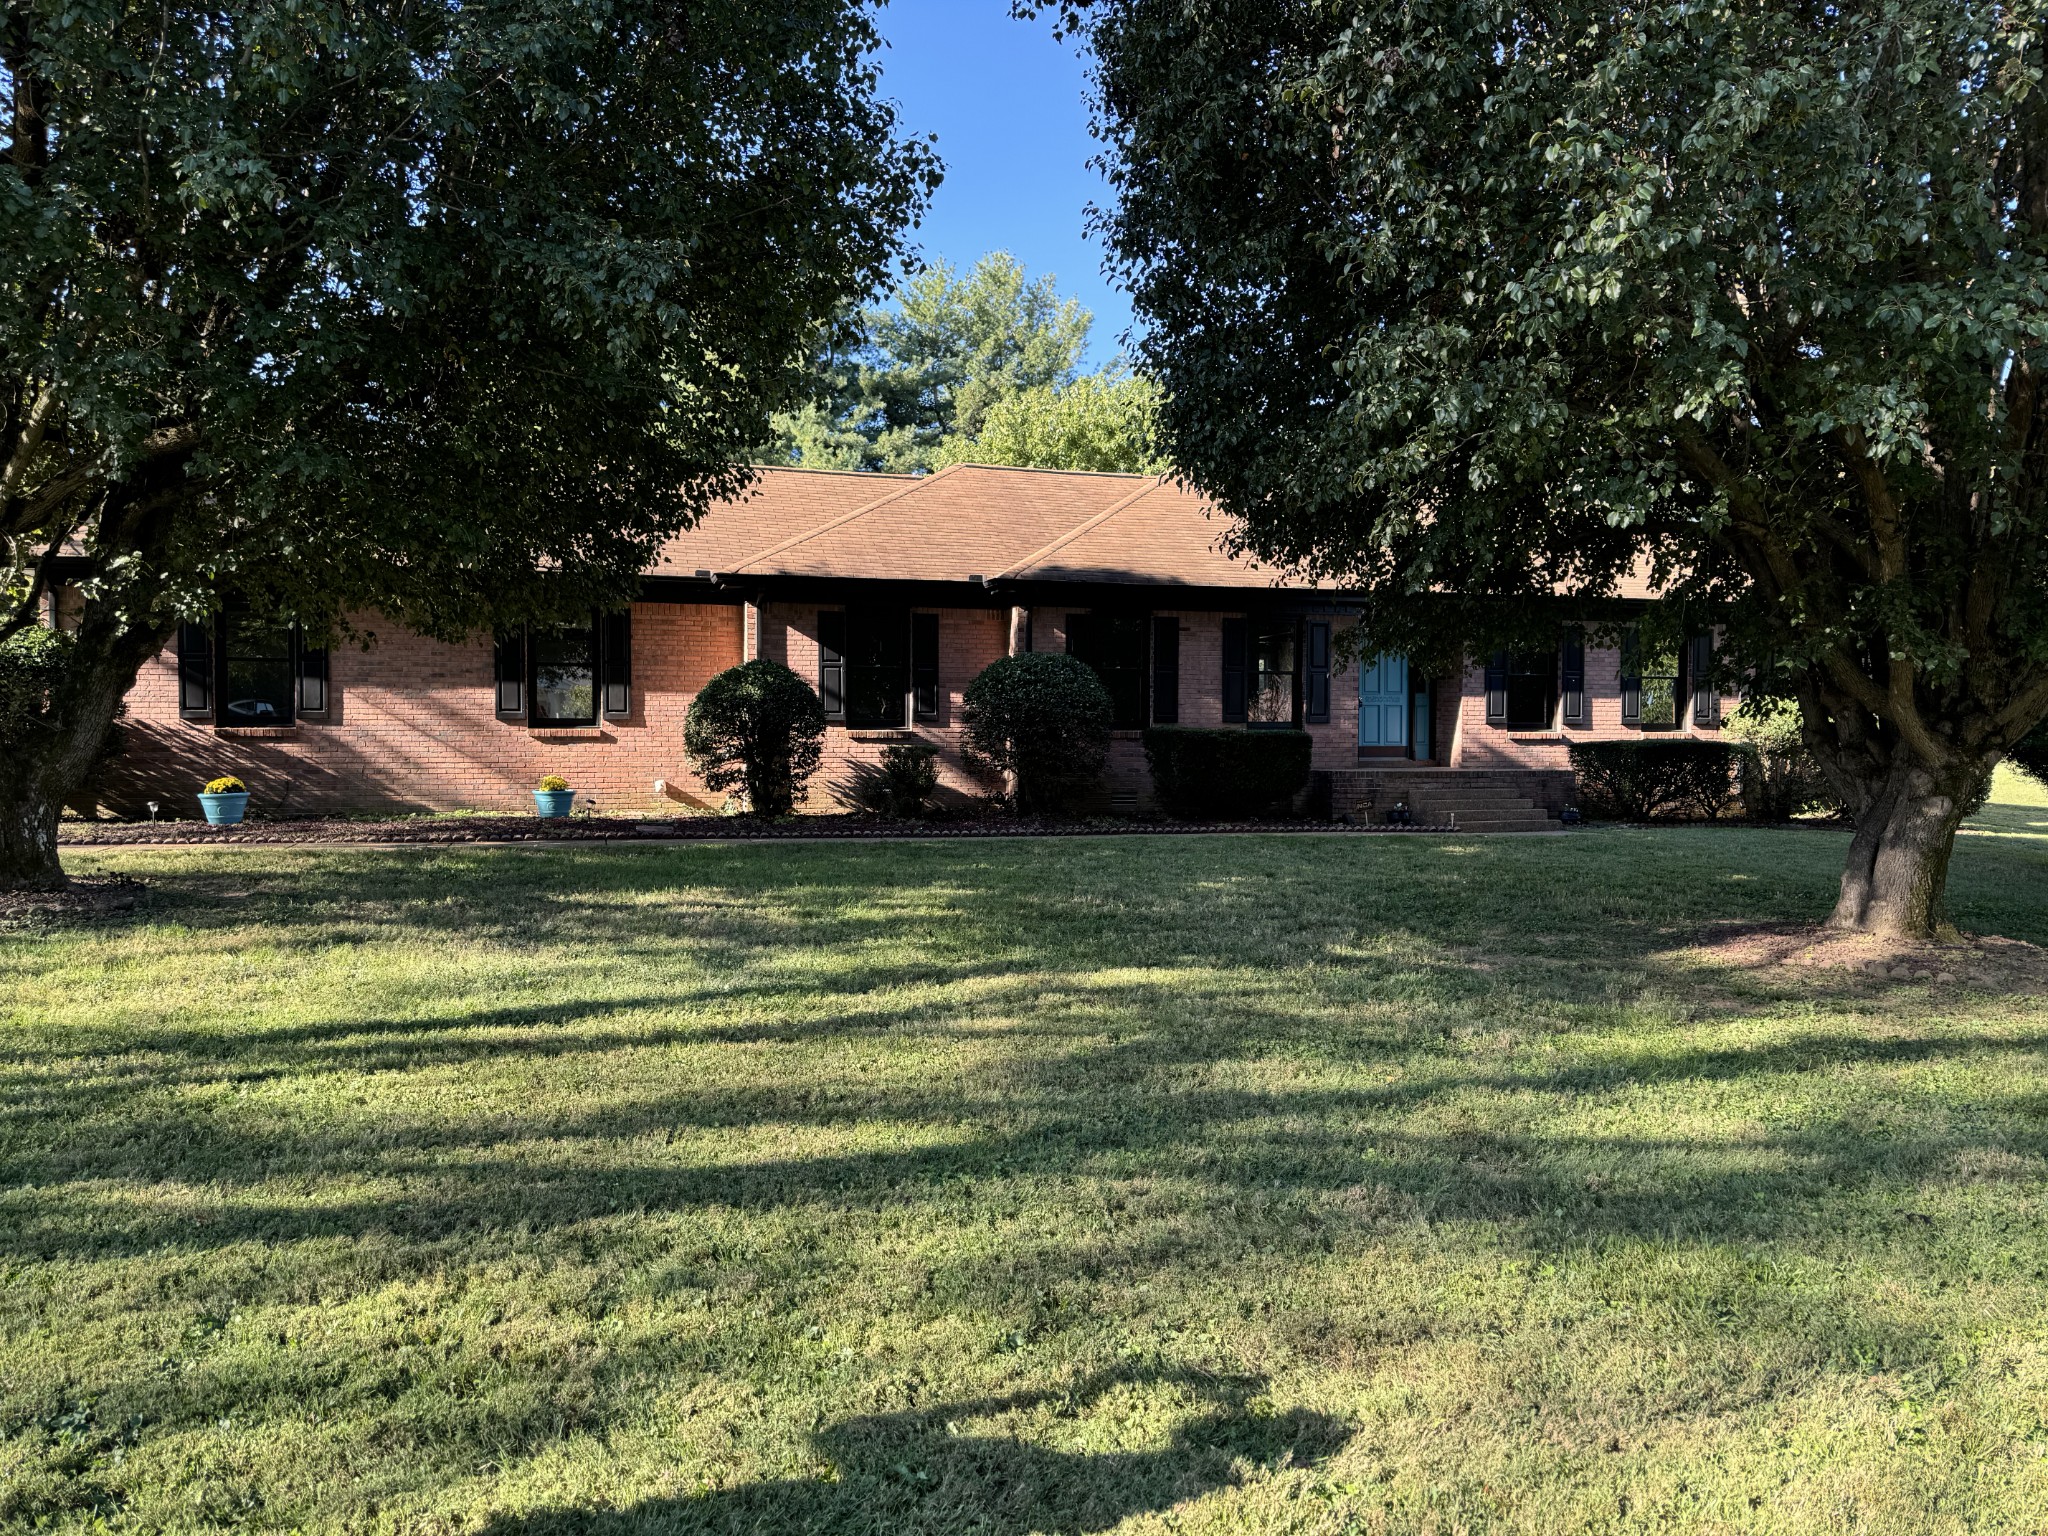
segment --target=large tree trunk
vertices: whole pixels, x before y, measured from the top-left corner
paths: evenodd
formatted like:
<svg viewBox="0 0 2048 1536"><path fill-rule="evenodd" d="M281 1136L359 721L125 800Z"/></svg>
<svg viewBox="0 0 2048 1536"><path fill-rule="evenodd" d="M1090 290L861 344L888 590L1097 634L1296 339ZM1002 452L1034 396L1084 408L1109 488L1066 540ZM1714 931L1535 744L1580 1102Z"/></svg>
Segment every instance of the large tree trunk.
<svg viewBox="0 0 2048 1536"><path fill-rule="evenodd" d="M1881 779L1869 783L1853 808L1857 819L1830 925L1921 942L1954 934L1944 907L1948 870L1956 832L1979 798L1991 767L1990 763L1958 763L1938 773L1901 756Z"/></svg>
<svg viewBox="0 0 2048 1536"><path fill-rule="evenodd" d="M74 642L64 677L43 715L0 751L0 889L54 889L66 883L58 856L57 829L61 807L85 784L112 723L144 660L162 647L169 633L134 629L89 613Z"/></svg>
<svg viewBox="0 0 2048 1536"><path fill-rule="evenodd" d="M57 854L58 802L42 792L34 781L23 782L0 760L0 889L54 889L66 883Z"/></svg>

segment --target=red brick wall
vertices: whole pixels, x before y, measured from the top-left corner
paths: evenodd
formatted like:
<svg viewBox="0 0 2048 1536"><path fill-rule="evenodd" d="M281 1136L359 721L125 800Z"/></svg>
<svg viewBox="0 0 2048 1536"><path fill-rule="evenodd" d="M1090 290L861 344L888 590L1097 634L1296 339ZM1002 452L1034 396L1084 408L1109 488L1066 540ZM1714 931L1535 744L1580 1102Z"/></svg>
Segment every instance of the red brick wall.
<svg viewBox="0 0 2048 1536"><path fill-rule="evenodd" d="M493 658L487 640L457 646L428 640L392 625L361 621L377 638L368 649L340 646L331 653L330 713L279 731L225 731L177 717L177 656L169 651L144 668L128 699L123 727L126 749L108 774L103 801L124 814L141 814L145 800L158 799L168 815L195 815L193 795L205 780L226 772L250 786L253 811L270 814L406 809L531 810L530 789L544 773L560 773L605 810L653 810L665 803L652 788L657 779L668 781L672 797L711 803L682 760L682 726L688 704L707 678L740 659L740 610L735 606L642 604L633 607L633 681L631 717L587 731L539 731L495 718Z"/></svg>
<svg viewBox="0 0 2048 1536"><path fill-rule="evenodd" d="M1455 710L1457 746L1449 765L1462 768L1531 767L1569 769L1569 745L1575 741L1684 738L1719 739L1721 727L1700 727L1693 723L1689 695L1681 699L1680 728L1645 732L1638 726L1624 725L1621 718L1620 653L1617 649L1586 648L1585 659L1590 725L1566 727L1556 723L1548 731L1513 730L1485 723L1485 679L1483 666L1467 666L1455 694L1445 689ZM1725 695L1720 708L1724 720L1738 706L1739 698Z"/></svg>

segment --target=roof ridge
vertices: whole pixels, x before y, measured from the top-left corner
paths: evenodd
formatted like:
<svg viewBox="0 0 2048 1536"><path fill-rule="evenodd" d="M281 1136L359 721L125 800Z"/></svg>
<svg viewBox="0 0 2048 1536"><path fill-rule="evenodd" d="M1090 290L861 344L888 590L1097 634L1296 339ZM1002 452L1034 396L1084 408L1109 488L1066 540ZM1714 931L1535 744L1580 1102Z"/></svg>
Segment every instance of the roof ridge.
<svg viewBox="0 0 2048 1536"><path fill-rule="evenodd" d="M1145 476L1143 484L1130 494L1115 501L1108 507L1065 532L1051 542L988 579L992 581L1011 578L1035 565L1069 543L1095 528L1159 488L1163 482L1156 476Z"/></svg>
<svg viewBox="0 0 2048 1536"><path fill-rule="evenodd" d="M766 472L767 471L894 480L914 480L922 478L913 472L854 469L798 464L785 464L750 462L748 467Z"/></svg>
<svg viewBox="0 0 2048 1536"><path fill-rule="evenodd" d="M957 467L949 464L930 476L913 476L908 484L748 557L723 574L740 574L750 566L778 555L810 539L837 528L940 479Z"/></svg>
<svg viewBox="0 0 2048 1536"><path fill-rule="evenodd" d="M1099 471L1040 466L1028 466L997 464L971 460L949 463L945 468L968 468L1034 475L1056 475L1110 479L1155 480L1161 477L1141 471Z"/></svg>

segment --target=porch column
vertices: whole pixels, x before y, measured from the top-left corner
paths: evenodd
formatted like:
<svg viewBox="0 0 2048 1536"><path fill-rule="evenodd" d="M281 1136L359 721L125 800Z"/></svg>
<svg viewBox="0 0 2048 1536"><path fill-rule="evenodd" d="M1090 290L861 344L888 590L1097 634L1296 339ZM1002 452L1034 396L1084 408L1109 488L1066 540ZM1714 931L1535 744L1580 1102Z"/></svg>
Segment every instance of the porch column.
<svg viewBox="0 0 2048 1536"><path fill-rule="evenodd" d="M1014 605L1010 610L1009 639L1009 654L1014 655L1025 653L1030 649L1031 637L1031 617L1029 608Z"/></svg>
<svg viewBox="0 0 2048 1536"><path fill-rule="evenodd" d="M760 656L760 640L761 618L760 603L749 599L743 607L743 662L757 660Z"/></svg>

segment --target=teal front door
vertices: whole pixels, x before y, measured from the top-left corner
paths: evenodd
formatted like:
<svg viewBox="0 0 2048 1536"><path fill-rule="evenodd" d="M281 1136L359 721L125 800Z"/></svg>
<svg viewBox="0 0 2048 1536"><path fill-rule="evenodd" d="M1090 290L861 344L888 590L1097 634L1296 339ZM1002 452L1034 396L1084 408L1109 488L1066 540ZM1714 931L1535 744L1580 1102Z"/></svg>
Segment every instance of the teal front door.
<svg viewBox="0 0 2048 1536"><path fill-rule="evenodd" d="M1359 726L1358 743L1361 748L1406 749L1409 743L1410 708L1408 662L1405 656L1388 654L1361 662L1359 677Z"/></svg>

